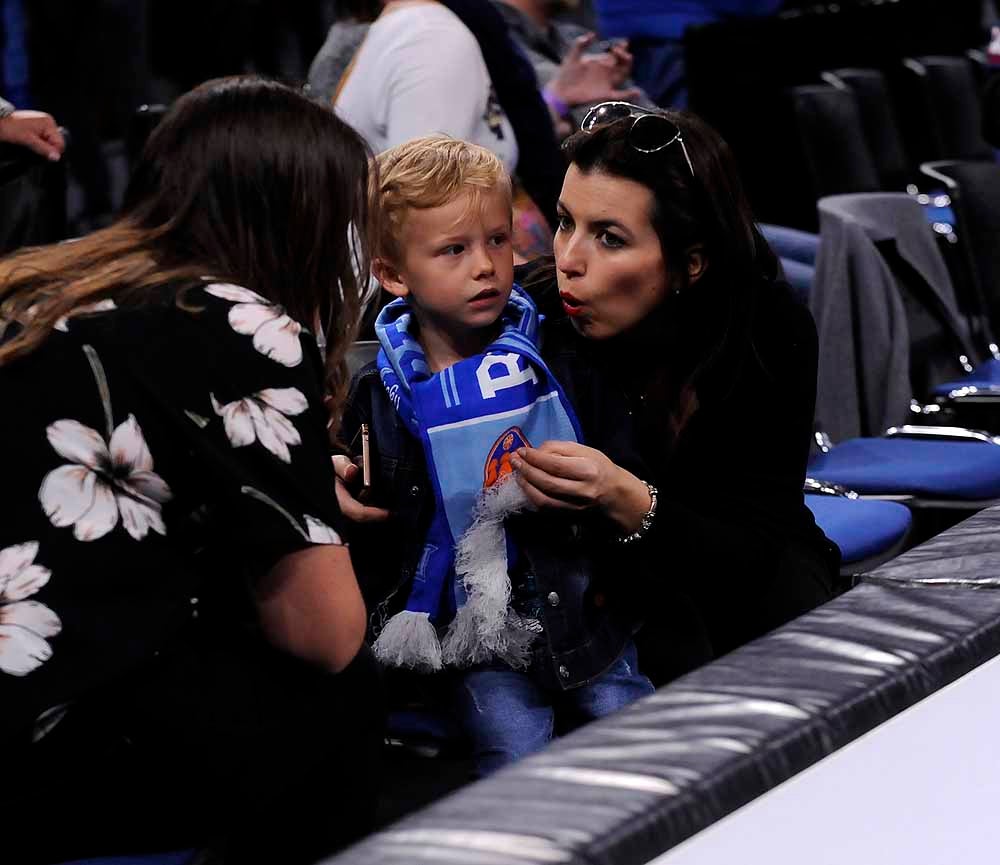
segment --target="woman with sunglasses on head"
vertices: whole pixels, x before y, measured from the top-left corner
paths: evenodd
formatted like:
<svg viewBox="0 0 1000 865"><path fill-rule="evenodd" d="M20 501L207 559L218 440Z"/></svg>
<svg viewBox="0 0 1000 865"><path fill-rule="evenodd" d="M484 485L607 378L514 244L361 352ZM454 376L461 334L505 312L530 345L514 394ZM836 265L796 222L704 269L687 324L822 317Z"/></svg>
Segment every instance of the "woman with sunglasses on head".
<svg viewBox="0 0 1000 865"><path fill-rule="evenodd" d="M177 101L145 146L118 222L73 243L30 249L0 262L0 389L9 417L0 429L0 449L8 456L0 544L0 736L8 768L3 847L20 864L182 848L214 848L228 863L312 863L366 830L373 817L383 714L378 674L363 643L366 615L346 545L342 543L326 425L339 416L346 382L345 353L355 331L359 303L353 264L363 245L348 243L353 229L367 223L368 151L359 136L327 110L287 87L252 77L208 82Z"/></svg>
<svg viewBox="0 0 1000 865"><path fill-rule="evenodd" d="M578 410L587 444L548 442L521 449L513 462L522 489L539 509L584 512L607 542L603 555L618 566L592 594L592 600L632 609L646 624L638 636L641 668L658 684L732 649L830 598L840 555L815 524L802 495L815 398L817 347L813 321L777 277L778 263L755 225L729 148L709 126L688 113L654 113L623 103L606 103L592 110L579 132L565 143L569 164L562 191L553 262L530 266L520 277L547 316L544 355Z"/></svg>

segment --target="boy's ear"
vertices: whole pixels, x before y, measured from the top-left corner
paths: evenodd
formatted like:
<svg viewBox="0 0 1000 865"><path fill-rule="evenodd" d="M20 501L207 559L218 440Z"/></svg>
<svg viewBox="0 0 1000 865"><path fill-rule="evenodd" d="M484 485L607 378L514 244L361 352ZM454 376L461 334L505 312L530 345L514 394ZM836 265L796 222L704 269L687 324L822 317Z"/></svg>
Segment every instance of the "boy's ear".
<svg viewBox="0 0 1000 865"><path fill-rule="evenodd" d="M687 260L688 284L691 285L698 281L707 269L709 264L703 244L697 244L688 248L686 252Z"/></svg>
<svg viewBox="0 0 1000 865"><path fill-rule="evenodd" d="M386 291L398 297L404 297L408 295L409 291L398 268L385 258L374 258L371 265L372 273Z"/></svg>

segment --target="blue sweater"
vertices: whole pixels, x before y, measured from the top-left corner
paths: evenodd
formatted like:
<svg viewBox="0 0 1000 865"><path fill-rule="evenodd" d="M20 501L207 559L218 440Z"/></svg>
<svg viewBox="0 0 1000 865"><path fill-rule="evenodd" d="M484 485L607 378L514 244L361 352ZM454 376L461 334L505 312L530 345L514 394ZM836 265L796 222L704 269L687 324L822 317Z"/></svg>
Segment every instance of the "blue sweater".
<svg viewBox="0 0 1000 865"><path fill-rule="evenodd" d="M687 27L713 22L727 17L771 15L781 8L783 0L594 0L600 33L606 38L641 37L656 39L680 40Z"/></svg>

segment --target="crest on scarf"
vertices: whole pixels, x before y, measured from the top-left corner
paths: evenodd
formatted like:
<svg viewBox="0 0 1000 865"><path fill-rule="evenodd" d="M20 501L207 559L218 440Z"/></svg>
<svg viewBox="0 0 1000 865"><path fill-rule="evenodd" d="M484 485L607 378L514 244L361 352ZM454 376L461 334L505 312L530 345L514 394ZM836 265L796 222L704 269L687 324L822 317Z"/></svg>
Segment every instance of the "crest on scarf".
<svg viewBox="0 0 1000 865"><path fill-rule="evenodd" d="M483 488L488 489L512 472L511 459L514 452L522 447L531 447L521 428L514 426L504 431L493 445L488 455L485 465Z"/></svg>

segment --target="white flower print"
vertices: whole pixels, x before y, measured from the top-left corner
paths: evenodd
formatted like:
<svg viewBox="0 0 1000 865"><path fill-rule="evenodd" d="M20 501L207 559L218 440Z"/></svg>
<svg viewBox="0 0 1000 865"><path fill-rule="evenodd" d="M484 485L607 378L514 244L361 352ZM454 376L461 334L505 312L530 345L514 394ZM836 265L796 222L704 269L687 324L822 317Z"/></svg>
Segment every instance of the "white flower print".
<svg viewBox="0 0 1000 865"><path fill-rule="evenodd" d="M116 303L113 299L107 298L94 303L78 307L69 314L61 317L55 323L54 328L62 332L68 332L70 319L78 315L85 315L109 311L117 309Z"/></svg>
<svg viewBox="0 0 1000 865"><path fill-rule="evenodd" d="M52 523L57 527L74 526L74 537L81 541L96 540L114 529L120 517L123 527L133 539L141 541L151 529L162 535L167 534L161 515L161 505L173 497L166 482L153 472L153 460L138 423L133 415L113 430L108 444L95 430L71 419L58 420L46 430L49 442L60 455L72 462L47 473L37 494L42 507Z"/></svg>
<svg viewBox="0 0 1000 865"><path fill-rule="evenodd" d="M301 445L301 437L288 417L301 414L309 406L305 397L297 388L269 388L242 399L221 406L212 393L210 397L215 413L223 419L226 434L233 447L240 447L259 441L267 450L286 463L291 463L289 445Z"/></svg>
<svg viewBox="0 0 1000 865"><path fill-rule="evenodd" d="M232 328L240 334L252 336L255 349L267 357L287 367L296 367L302 361L302 351L299 335L302 329L300 324L287 315L281 306L274 304L252 291L232 284L214 283L205 287L205 291L212 295L235 303L228 313L228 319Z"/></svg>
<svg viewBox="0 0 1000 865"><path fill-rule="evenodd" d="M318 519L307 514L303 516L307 529L307 536L310 541L316 544L342 544L342 540L339 534L333 529Z"/></svg>
<svg viewBox="0 0 1000 865"><path fill-rule="evenodd" d="M58 634L63 626L57 614L42 603L25 599L33 595L48 582L51 574L50 569L33 563L39 547L38 541L31 541L0 550L0 671L14 676L23 676L33 671L51 657L52 651L47 639Z"/></svg>

